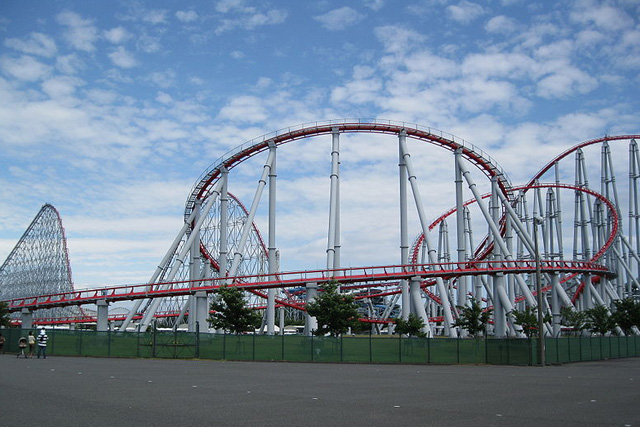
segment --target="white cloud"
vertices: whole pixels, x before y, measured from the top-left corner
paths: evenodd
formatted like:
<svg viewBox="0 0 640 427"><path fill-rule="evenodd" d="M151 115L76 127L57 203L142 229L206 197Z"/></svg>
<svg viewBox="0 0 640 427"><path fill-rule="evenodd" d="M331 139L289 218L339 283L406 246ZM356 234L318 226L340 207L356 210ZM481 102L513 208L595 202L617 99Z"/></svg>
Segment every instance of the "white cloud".
<svg viewBox="0 0 640 427"><path fill-rule="evenodd" d="M259 11L254 7L245 7L243 1L232 0L218 2L215 9L226 16L220 22L215 29L215 34L220 34L237 28L245 30L253 30L263 26L276 25L284 23L288 16L287 11L282 9L273 9L265 11Z"/></svg>
<svg viewBox="0 0 640 427"><path fill-rule="evenodd" d="M452 19L458 22L465 24L470 22L474 20L485 13L484 9L478 4L464 0L456 5L451 5L446 8L447 12Z"/></svg>
<svg viewBox="0 0 640 427"><path fill-rule="evenodd" d="M41 56L49 58L54 56L57 52L57 48L54 40L46 34L38 33L35 32L22 39L12 38L7 38L4 43L5 46L19 51L28 54Z"/></svg>
<svg viewBox="0 0 640 427"><path fill-rule="evenodd" d="M572 20L581 24L592 24L601 29L607 31L618 31L634 27L634 20L623 10L607 4L597 4L593 1L582 1L574 4L574 10L569 14Z"/></svg>
<svg viewBox="0 0 640 427"><path fill-rule="evenodd" d="M503 15L502 15L491 18L485 25L485 30L490 33L503 34L510 34L517 30L518 24L514 19Z"/></svg>
<svg viewBox="0 0 640 427"><path fill-rule="evenodd" d="M7 75L20 80L31 82L41 80L51 72L51 67L42 63L30 56L25 55L18 58L11 58L6 56L0 57L0 69Z"/></svg>
<svg viewBox="0 0 640 427"><path fill-rule="evenodd" d="M149 23L154 24L163 24L167 23L166 16L168 11L164 10L151 10L145 11L142 16L142 20Z"/></svg>
<svg viewBox="0 0 640 427"><path fill-rule="evenodd" d="M244 0L221 0L216 3L216 11L223 13L227 13L231 11L244 11L242 12L251 11L255 9L244 6Z"/></svg>
<svg viewBox="0 0 640 427"><path fill-rule="evenodd" d="M137 49L145 53L154 53L159 51L163 48L158 37L144 34L137 39L136 45Z"/></svg>
<svg viewBox="0 0 640 427"><path fill-rule="evenodd" d="M65 74L74 74L80 71L84 67L84 62L75 54L71 54L67 55L56 56L56 69Z"/></svg>
<svg viewBox="0 0 640 427"><path fill-rule="evenodd" d="M131 38L131 34L124 28L120 26L121 27L116 27L111 29L104 32L104 37L110 42L114 44L120 44Z"/></svg>
<svg viewBox="0 0 640 427"><path fill-rule="evenodd" d="M415 31L399 25L390 25L375 28L374 33L377 38L383 45L385 51L395 53L409 51L426 40L425 36Z"/></svg>
<svg viewBox="0 0 640 427"><path fill-rule="evenodd" d="M98 37L98 30L93 24L93 20L84 19L77 13L69 11L65 11L58 14L56 17L57 22L65 27L64 37L67 42L76 49L88 52L93 52L95 48L94 44Z"/></svg>
<svg viewBox="0 0 640 427"><path fill-rule="evenodd" d="M385 3L385 0L364 0L364 2L365 6L375 11L377 11L383 8Z"/></svg>
<svg viewBox="0 0 640 427"><path fill-rule="evenodd" d="M129 52L122 46L119 46L108 55L112 62L117 66L123 68L130 68L134 67L138 64L133 54Z"/></svg>
<svg viewBox="0 0 640 427"><path fill-rule="evenodd" d="M225 106L220 111L219 117L222 119L227 119L236 122L260 122L265 120L269 115L267 111L262 104L260 98L249 96L240 96L233 99Z"/></svg>
<svg viewBox="0 0 640 427"><path fill-rule="evenodd" d="M598 81L586 73L574 67L568 66L565 68L560 68L555 72L543 78L538 82L537 89L538 95L544 98L564 98L577 93L584 94L589 92L598 86Z"/></svg>
<svg viewBox="0 0 640 427"><path fill-rule="evenodd" d="M77 78L65 76L57 76L43 82L42 87L44 92L51 98L58 98L67 97L73 95L78 87L84 84L82 80Z"/></svg>
<svg viewBox="0 0 640 427"><path fill-rule="evenodd" d="M315 20L321 23L323 27L331 31L337 31L344 30L349 27L356 24L364 18L364 15L347 6L333 10L325 14L313 17Z"/></svg>
<svg viewBox="0 0 640 427"><path fill-rule="evenodd" d="M154 72L149 75L149 80L159 87L166 89L170 87L175 86L176 73L172 70L162 71Z"/></svg>
<svg viewBox="0 0 640 427"><path fill-rule="evenodd" d="M197 20L198 19L198 15L195 11L191 10L187 11L177 11L175 14L177 19L182 22L192 22Z"/></svg>

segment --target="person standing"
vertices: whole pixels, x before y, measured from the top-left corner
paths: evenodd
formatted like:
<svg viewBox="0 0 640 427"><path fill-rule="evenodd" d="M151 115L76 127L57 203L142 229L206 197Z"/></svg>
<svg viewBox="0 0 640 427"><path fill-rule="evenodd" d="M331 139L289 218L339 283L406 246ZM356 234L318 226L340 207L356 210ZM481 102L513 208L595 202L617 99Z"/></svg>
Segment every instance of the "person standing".
<svg viewBox="0 0 640 427"><path fill-rule="evenodd" d="M29 358L32 358L33 356L36 343L36 340L34 336L32 331L30 331L27 338L28 339L29 353Z"/></svg>
<svg viewBox="0 0 640 427"><path fill-rule="evenodd" d="M4 345L6 340L2 333L0 333L0 354L4 354Z"/></svg>
<svg viewBox="0 0 640 427"><path fill-rule="evenodd" d="M37 341L38 347L37 358L39 359L41 355L46 359L46 349L48 337L46 334L44 327L40 330L40 334L38 336Z"/></svg>

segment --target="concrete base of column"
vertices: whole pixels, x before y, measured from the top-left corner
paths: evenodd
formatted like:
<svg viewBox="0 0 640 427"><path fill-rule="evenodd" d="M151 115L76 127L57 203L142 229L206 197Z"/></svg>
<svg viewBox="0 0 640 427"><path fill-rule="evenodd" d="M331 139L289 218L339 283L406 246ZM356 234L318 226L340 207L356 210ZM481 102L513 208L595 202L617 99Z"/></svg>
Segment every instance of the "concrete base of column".
<svg viewBox="0 0 640 427"><path fill-rule="evenodd" d="M97 306L97 331L108 331L108 303L104 300L100 300L96 302Z"/></svg>
<svg viewBox="0 0 640 427"><path fill-rule="evenodd" d="M32 313L29 309L25 308L24 307L21 311L21 328L24 329L32 329L33 325L33 317Z"/></svg>

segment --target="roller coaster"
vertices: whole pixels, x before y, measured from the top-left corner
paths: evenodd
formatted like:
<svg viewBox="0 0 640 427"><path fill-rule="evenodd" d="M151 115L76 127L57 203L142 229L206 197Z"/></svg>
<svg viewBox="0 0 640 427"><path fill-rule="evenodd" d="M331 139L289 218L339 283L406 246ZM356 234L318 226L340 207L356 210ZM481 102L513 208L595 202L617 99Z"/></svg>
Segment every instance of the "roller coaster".
<svg viewBox="0 0 640 427"><path fill-rule="evenodd" d="M160 318L174 327L185 323L190 331L207 324L211 294L221 286L235 286L244 290L248 304L263 313L262 333L275 334L278 310L281 331L286 316L304 319L307 334L317 327L316 320L305 312L305 304L315 298L327 281L339 281L342 292L352 293L361 306L362 321L370 322L373 332L392 331L392 318L415 315L423 320L425 334L458 337L466 333L455 326L459 308L469 304L472 298L493 311L490 333L497 337L522 335L512 311L526 307L538 307L552 319L543 326L548 336L558 336L563 328L562 309L582 311L601 305L610 308L614 301L638 295L640 264L640 203L638 199L640 159L635 135L606 136L578 143L550 160L526 183L513 185L502 167L485 151L459 138L435 129L402 122L358 119L315 122L279 130L239 145L216 161L197 180L186 200L183 225L147 283L74 290L60 215L46 204L0 268L0 297L23 325L96 322L99 331L116 322L120 330L144 330ZM366 250L389 261L362 267L343 267L343 208L361 200L345 190L345 169L355 150L379 150L381 163L397 170L393 193L385 192L385 206L397 206L396 221L381 222L373 234L391 234L396 249L372 247ZM322 245L323 268L282 271L280 266L287 261L278 249L278 206L285 202L305 204L309 196L288 181L307 165L295 157L309 150L326 150L327 190L326 244ZM446 170L453 178L446 184L430 182ZM254 192L247 190L248 175L258 179ZM113 314L113 306L127 304L126 313ZM284 198L276 188L284 175ZM97 307L95 317L84 312L88 306ZM252 195L250 203L243 203L238 194ZM293 155L285 156L296 145L302 146ZM57 271L54 283L47 269ZM266 230L260 230L259 221L266 223ZM598 190L588 183L598 182Z"/></svg>

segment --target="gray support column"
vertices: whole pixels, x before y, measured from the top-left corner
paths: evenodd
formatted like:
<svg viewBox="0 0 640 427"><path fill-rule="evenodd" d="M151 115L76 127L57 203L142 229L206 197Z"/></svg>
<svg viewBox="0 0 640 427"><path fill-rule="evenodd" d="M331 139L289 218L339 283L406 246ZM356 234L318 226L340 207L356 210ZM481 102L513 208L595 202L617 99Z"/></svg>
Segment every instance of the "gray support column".
<svg viewBox="0 0 640 427"><path fill-rule="evenodd" d="M454 164L455 172L456 211L456 225L457 247L457 256L458 268L463 268L467 259L465 242L464 219L464 215L463 182L462 173L458 165L458 160L462 155L462 149L458 148L455 152L455 160ZM458 283L458 295L457 304L461 306L466 306L468 299L467 295L468 291L468 281L467 276L462 276L457 279Z"/></svg>
<svg viewBox="0 0 640 427"><path fill-rule="evenodd" d="M419 276L415 276L410 279L410 284L411 304L413 308L412 312L416 313L417 317L424 319L424 326L422 330L426 335L428 337L433 337L432 328L422 300L420 287L423 279Z"/></svg>
<svg viewBox="0 0 640 427"><path fill-rule="evenodd" d="M167 267L168 263L175 253L179 245L189 228L191 223L195 216L195 211L192 211L188 219L184 223L181 229L178 233L171 246L154 272L149 281L150 284L155 283L159 276ZM134 304L120 328L121 331L125 331L131 322L133 318L137 313L143 302L148 300L138 299Z"/></svg>
<svg viewBox="0 0 640 427"><path fill-rule="evenodd" d="M318 327L316 318L306 313L305 318L305 336L311 336L314 330ZM306 283L306 302L307 304L311 302L316 298L317 294L318 284L314 282Z"/></svg>
<svg viewBox="0 0 640 427"><path fill-rule="evenodd" d="M263 172L260 178L257 189L244 225L243 226L242 233L238 245L234 254L233 262L229 271L229 276L235 276L241 262L246 243L249 236L262 194L269 174L275 158L275 151L270 150L268 158L263 168Z"/></svg>
<svg viewBox="0 0 640 427"><path fill-rule="evenodd" d="M410 155L406 147L406 138L400 140L401 153L404 158L408 179L411 187L423 234L427 245L430 263L437 264L436 252L430 243L429 234L428 220L426 216L416 176L413 170L412 163L410 159ZM437 277L436 282L442 301L445 329L447 334L452 338L457 338L457 329L453 327L453 319L452 310L449 302L448 293L441 277Z"/></svg>
<svg viewBox="0 0 640 427"><path fill-rule="evenodd" d="M406 165L402 151L402 147L406 140L406 130L399 134L399 199L400 207L400 253L401 257L400 262L403 266L408 264L409 243L408 232L408 221L407 182L408 178L407 176ZM401 317L406 320L410 313L410 299L409 286L407 280L401 280L401 306L402 308Z"/></svg>
<svg viewBox="0 0 640 427"><path fill-rule="evenodd" d="M190 234L194 234L192 241L191 248L189 252L189 280L194 281L200 278L201 259L200 246L201 241L200 236L200 229L193 228ZM193 298L189 298L188 330L192 332L196 330L196 316L194 315L196 312L195 301ZM199 222L201 207L202 209L202 200L196 200L194 207L196 214L193 221L195 224ZM192 282L194 286L197 283Z"/></svg>
<svg viewBox="0 0 640 427"><path fill-rule="evenodd" d="M269 219L268 242L268 267L270 280L275 280L277 270L276 247L276 180L277 176L276 169L276 145L270 146L270 151L273 151L274 158L270 169L269 178ZM274 287L267 290L267 300L266 317L267 335L273 335L275 328L275 299L276 291Z"/></svg>
<svg viewBox="0 0 640 427"><path fill-rule="evenodd" d="M208 324L209 310L207 293L203 291L197 291L194 296L194 301L195 313L193 313L193 317L195 318L193 331L190 329L191 332L195 332L195 322L198 322L200 332L208 332Z"/></svg>
<svg viewBox="0 0 640 427"><path fill-rule="evenodd" d="M506 294L505 287L505 276L501 273L490 275L493 287L494 317L494 336L497 338L502 338L506 337L507 333L506 313L501 295Z"/></svg>
<svg viewBox="0 0 640 427"><path fill-rule="evenodd" d="M548 274L550 275L552 290L551 294L552 298L552 317L553 337L557 337L560 336L561 330L561 313L560 294L558 290L560 286L559 280L559 276L556 272Z"/></svg>
<svg viewBox="0 0 640 427"><path fill-rule="evenodd" d="M285 323L285 309L284 307L280 307L279 312L279 333L280 335L284 335Z"/></svg>
<svg viewBox="0 0 640 427"><path fill-rule="evenodd" d="M177 256L169 273L164 279L167 281L172 281L180 269L184 264L187 255L196 236L197 235L192 233L186 241L180 252ZM216 183L211 191L206 203L203 207L200 215L193 229L200 229L204 220L207 216L211 208L219 195L220 183ZM149 326L158 307L161 302L161 298L152 299L151 303L147 309L140 324L140 329L145 332L148 326ZM165 289L168 285L162 285L160 289Z"/></svg>
<svg viewBox="0 0 640 427"><path fill-rule="evenodd" d="M22 310L21 308L21 329L32 329L33 325L33 316L31 311L27 308L23 308Z"/></svg>
<svg viewBox="0 0 640 427"><path fill-rule="evenodd" d="M330 179L330 197L329 220L328 234L327 251L327 269L333 269L335 264L335 250L336 226L338 214L338 192L339 170L339 132L337 128L333 128L332 131L332 150L331 155L332 163Z"/></svg>
<svg viewBox="0 0 640 427"><path fill-rule="evenodd" d="M220 209L220 224L219 257L218 261L219 267L219 277L226 277L228 268L228 206L229 202L228 189L228 169L222 167L221 172L221 191L220 200L221 204Z"/></svg>
<svg viewBox="0 0 640 427"><path fill-rule="evenodd" d="M97 332L104 331L108 331L109 327L108 326L108 309L109 303L104 300L100 300L96 302L97 308Z"/></svg>

